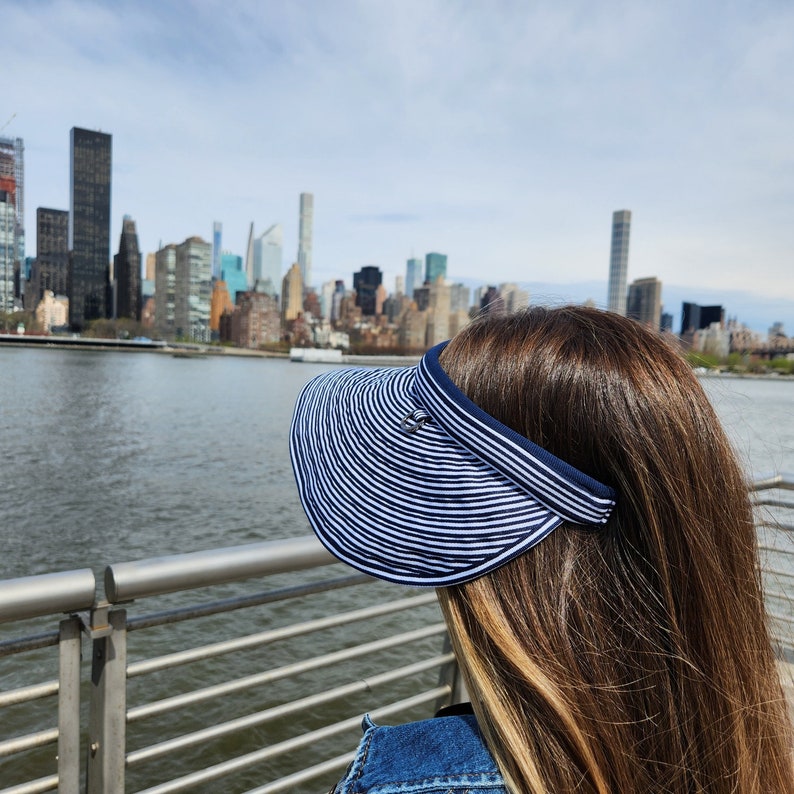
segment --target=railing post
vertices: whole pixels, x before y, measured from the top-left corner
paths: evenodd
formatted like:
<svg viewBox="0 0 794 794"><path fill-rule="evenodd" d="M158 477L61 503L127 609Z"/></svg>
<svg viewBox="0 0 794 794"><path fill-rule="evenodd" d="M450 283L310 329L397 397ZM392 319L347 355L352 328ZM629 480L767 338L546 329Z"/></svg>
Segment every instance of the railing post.
<svg viewBox="0 0 794 794"><path fill-rule="evenodd" d="M92 610L89 633L93 640L89 726L87 776L87 794L123 794L126 746L126 609L110 611L108 603L104 603Z"/></svg>
<svg viewBox="0 0 794 794"><path fill-rule="evenodd" d="M77 617L73 616L61 621L59 627L59 678L58 701L58 789L61 794L79 794L80 770L80 685L81 635L82 621Z"/></svg>
<svg viewBox="0 0 794 794"><path fill-rule="evenodd" d="M453 660L441 667L439 674L439 686L445 686L449 687L450 693L447 699L439 698L434 706L436 711L445 706L452 705L468 701L469 697L466 688L457 659ZM443 654L450 653L453 649L448 632L444 639Z"/></svg>

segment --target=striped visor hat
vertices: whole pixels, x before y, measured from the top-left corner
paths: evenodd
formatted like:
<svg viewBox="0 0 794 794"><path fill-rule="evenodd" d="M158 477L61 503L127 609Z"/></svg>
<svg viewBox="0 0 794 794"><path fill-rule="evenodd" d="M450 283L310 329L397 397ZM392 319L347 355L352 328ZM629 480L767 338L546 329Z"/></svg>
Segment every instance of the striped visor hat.
<svg viewBox="0 0 794 794"><path fill-rule="evenodd" d="M605 525L615 504L615 492L526 439L479 408L454 385L437 360L446 342L428 351L416 367L337 369L310 380L297 400L290 433L290 453L302 504L316 535L332 554L358 570L384 580L415 586L447 586L472 580L499 567L534 546L564 521L595 528Z"/></svg>

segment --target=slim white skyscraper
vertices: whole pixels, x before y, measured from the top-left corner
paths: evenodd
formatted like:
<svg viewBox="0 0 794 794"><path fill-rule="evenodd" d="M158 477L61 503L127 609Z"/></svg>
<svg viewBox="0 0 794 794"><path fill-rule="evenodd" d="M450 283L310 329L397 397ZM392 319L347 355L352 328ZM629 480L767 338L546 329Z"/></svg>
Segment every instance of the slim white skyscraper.
<svg viewBox="0 0 794 794"><path fill-rule="evenodd" d="M411 257L406 263L405 291L406 297L413 298L414 289L422 286L423 280L423 272L424 264L423 259Z"/></svg>
<svg viewBox="0 0 794 794"><path fill-rule="evenodd" d="M251 221L245 259L245 269L247 284L247 289L251 289L254 284L254 223Z"/></svg>
<svg viewBox="0 0 794 794"><path fill-rule="evenodd" d="M627 305L627 284L629 244L631 221L631 210L618 210L613 213L610 265L608 288L608 310L625 316Z"/></svg>
<svg viewBox="0 0 794 794"><path fill-rule="evenodd" d="M215 279L221 279L221 265L222 243L222 223L218 221L213 222L212 257L212 277Z"/></svg>
<svg viewBox="0 0 794 794"><path fill-rule="evenodd" d="M281 224L274 224L254 241L254 280L264 286L267 293L275 295L280 287L282 276L283 246L283 230Z"/></svg>
<svg viewBox="0 0 794 794"><path fill-rule="evenodd" d="M313 225L313 193L300 193L299 241L297 261L300 267L304 288L308 289L311 285L312 269L312 247Z"/></svg>

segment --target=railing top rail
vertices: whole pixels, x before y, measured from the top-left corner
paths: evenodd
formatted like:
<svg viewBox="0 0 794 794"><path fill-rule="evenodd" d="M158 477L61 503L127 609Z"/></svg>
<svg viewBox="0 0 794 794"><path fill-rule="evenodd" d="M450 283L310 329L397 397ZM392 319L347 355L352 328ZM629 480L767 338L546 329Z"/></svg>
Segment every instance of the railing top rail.
<svg viewBox="0 0 794 794"><path fill-rule="evenodd" d="M777 473L773 474L756 475L753 479L750 485L751 491L758 491L772 489L794 490L794 474L790 473Z"/></svg>
<svg viewBox="0 0 794 794"><path fill-rule="evenodd" d="M114 564L106 568L104 577L106 597L110 603L114 603L201 587L226 583L242 579L319 567L338 562L313 535L300 538L277 540Z"/></svg>
<svg viewBox="0 0 794 794"><path fill-rule="evenodd" d="M92 569L75 570L37 575L0 581L0 623L36 617L82 610L90 608L95 600L96 583Z"/></svg>

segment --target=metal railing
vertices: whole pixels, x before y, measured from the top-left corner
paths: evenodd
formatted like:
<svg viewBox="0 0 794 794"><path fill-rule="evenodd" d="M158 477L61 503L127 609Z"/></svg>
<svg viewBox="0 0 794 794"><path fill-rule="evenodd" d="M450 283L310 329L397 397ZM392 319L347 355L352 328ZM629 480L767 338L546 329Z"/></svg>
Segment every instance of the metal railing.
<svg viewBox="0 0 794 794"><path fill-rule="evenodd" d="M2 794L33 794L57 789L65 794L136 791L151 794L182 791L301 792L326 790L349 761L358 739L362 714L368 710L376 721L415 719L431 715L439 705L460 699L460 682L433 591L413 591L375 581L341 566L312 538L299 538L111 565L105 571L103 593L96 597L95 575L88 569L0 582L0 781ZM794 667L794 512L794 475L759 478L753 485L766 597L783 673ZM146 612L147 599L156 599L158 612Z"/></svg>
<svg viewBox="0 0 794 794"><path fill-rule="evenodd" d="M7 627L61 612L72 613L60 622L60 629L0 639L0 671L7 660L19 662L3 680L0 726L15 735L0 738L0 784L3 792L163 792L211 790L222 780L223 790L270 792L312 790L335 778L351 758L365 710L376 719L428 717L438 706L456 699L457 671L433 592L389 586L340 566L313 537L271 542L111 565L104 572L104 597L96 598L93 572L86 570L0 582L0 619ZM22 684L17 680L47 668L46 653L58 648L58 670L55 679ZM154 614L142 611L150 597L163 604L171 593L171 604ZM80 662L84 639L90 643L90 659Z"/></svg>
<svg viewBox="0 0 794 794"><path fill-rule="evenodd" d="M794 497L790 493L794 488L794 474L781 474L754 480L753 486L756 509L756 522L759 538L759 549L767 609L779 657L783 665L784 683L790 691L790 699L794 701Z"/></svg>

